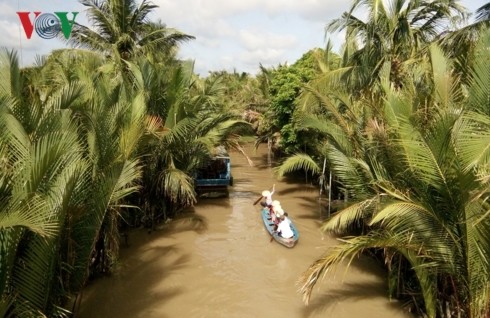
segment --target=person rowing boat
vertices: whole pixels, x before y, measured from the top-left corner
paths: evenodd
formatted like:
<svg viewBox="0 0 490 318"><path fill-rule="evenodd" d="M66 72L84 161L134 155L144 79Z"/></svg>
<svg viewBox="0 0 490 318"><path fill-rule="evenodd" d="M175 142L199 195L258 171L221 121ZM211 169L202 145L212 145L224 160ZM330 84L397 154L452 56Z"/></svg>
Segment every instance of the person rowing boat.
<svg viewBox="0 0 490 318"><path fill-rule="evenodd" d="M274 184L271 190L272 191L266 190L262 191L262 198L265 200L260 204L264 207L268 207L270 209L273 203L272 196L274 194L275 190L275 184Z"/></svg>

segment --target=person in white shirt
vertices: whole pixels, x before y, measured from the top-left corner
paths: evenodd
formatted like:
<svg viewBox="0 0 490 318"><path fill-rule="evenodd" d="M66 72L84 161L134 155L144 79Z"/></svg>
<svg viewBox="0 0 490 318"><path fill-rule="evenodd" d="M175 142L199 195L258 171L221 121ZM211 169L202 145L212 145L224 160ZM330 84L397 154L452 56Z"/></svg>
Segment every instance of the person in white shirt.
<svg viewBox="0 0 490 318"><path fill-rule="evenodd" d="M283 210L284 220L287 221L291 226L291 221L288 216L288 213L284 211Z"/></svg>
<svg viewBox="0 0 490 318"><path fill-rule="evenodd" d="M286 213L281 216L279 225L278 223L277 231L279 235L280 236L284 238L291 238L295 235L294 234L290 226L290 221Z"/></svg>

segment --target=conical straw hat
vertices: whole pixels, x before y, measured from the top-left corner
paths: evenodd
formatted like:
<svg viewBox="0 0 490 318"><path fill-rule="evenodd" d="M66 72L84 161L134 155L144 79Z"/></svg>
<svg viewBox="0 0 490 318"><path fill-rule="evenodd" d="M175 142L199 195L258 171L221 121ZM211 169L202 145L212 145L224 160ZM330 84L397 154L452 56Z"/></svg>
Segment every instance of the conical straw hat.
<svg viewBox="0 0 490 318"><path fill-rule="evenodd" d="M280 216L284 215L284 210L280 207L276 208L274 210L276 214L276 215Z"/></svg>
<svg viewBox="0 0 490 318"><path fill-rule="evenodd" d="M273 202L272 200L272 205L275 209L275 207L280 207L281 206L280 201L276 200L275 200Z"/></svg>

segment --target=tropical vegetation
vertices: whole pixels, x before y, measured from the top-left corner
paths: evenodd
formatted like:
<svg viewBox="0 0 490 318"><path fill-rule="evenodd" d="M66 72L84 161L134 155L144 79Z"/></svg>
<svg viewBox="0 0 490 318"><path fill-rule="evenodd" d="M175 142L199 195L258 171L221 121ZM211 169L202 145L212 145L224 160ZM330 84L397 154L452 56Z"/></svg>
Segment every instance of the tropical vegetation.
<svg viewBox="0 0 490 318"><path fill-rule="evenodd" d="M452 12L464 16L465 12L454 1L417 2L391 1L387 7L383 1L355 1L352 10L330 24L331 29L347 30L341 66L334 69L327 69L303 87L302 95L297 99L293 119L300 130L322 136L316 148L289 156L277 170L280 176L296 170L307 170L325 180L323 162L334 178L332 183L323 182L329 192L336 188L346 202L345 206L327 219L321 229L343 237L341 243L321 257L306 270L300 281L300 289L307 304L320 278L334 270L336 265L366 252L379 258L388 268L389 297L404 299L410 311L431 317L487 317L490 311L490 219L489 190L490 144L489 87L490 71L487 54L490 44L488 17L466 28L447 34L437 33L444 17L449 21L455 17ZM352 13L361 5L368 6L369 14L366 23ZM463 56L451 48L457 40L468 49ZM481 8L479 12L488 12L488 5Z"/></svg>
<svg viewBox="0 0 490 318"><path fill-rule="evenodd" d="M224 90L218 78L210 82L194 75L192 62L180 61L176 58L178 44L193 37L148 20L147 16L156 6L146 1L111 0L107 1L80 1L87 6L93 29L78 24L73 31L72 44L83 49L68 49L55 51L32 67L20 68L16 52L3 50L0 55L0 72L4 80L0 85L0 252L0 316L5 317L67 317L75 309L84 286L94 276L111 271L117 261L122 228L146 217L153 223L170 217L196 200L192 176L196 169L206 164L216 146L239 147L239 132L249 128L249 124L234 114L223 111L221 94Z"/></svg>
<svg viewBox="0 0 490 318"><path fill-rule="evenodd" d="M216 145L241 150L240 135L256 135L256 145L267 140L269 149L284 159L276 172L281 176L300 170L316 176L322 189L344 203L333 208L321 229L341 237L341 243L315 261L300 278L300 289L307 304L319 279L335 269L335 265L367 252L387 266L389 297L403 299L410 312L431 317L487 317L490 313L490 131L489 3L481 7L471 24L465 23L468 14L458 1L354 0L351 10L329 24L328 32L345 31L345 42L337 55L329 41L325 49L313 48L293 64L267 68L260 65L259 75L215 70L204 79L195 74L192 62L177 59L178 46L194 37L147 18L157 6L145 0L80 0L87 8L90 26L74 25L70 43L76 48L54 51L31 67L21 68L16 53L5 49L0 55L0 177L0 315L7 317L69 317L76 309L82 290L91 278L114 270L125 229L145 221L150 228L160 221L170 219L197 201L192 174L210 160ZM355 17L361 6L368 9L367 19Z"/></svg>

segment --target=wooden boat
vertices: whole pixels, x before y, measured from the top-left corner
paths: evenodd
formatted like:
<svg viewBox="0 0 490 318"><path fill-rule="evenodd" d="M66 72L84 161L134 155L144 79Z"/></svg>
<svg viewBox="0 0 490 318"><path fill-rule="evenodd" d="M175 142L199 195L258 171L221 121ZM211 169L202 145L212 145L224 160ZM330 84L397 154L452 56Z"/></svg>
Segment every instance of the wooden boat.
<svg viewBox="0 0 490 318"><path fill-rule="evenodd" d="M280 236L275 232L274 231L274 224L270 216L269 209L267 208L263 208L262 211L262 218L265 226L270 235L279 243L289 248L290 248L294 247L298 240L299 236L297 229L293 223L291 221L291 228L294 234L292 238L284 238Z"/></svg>

